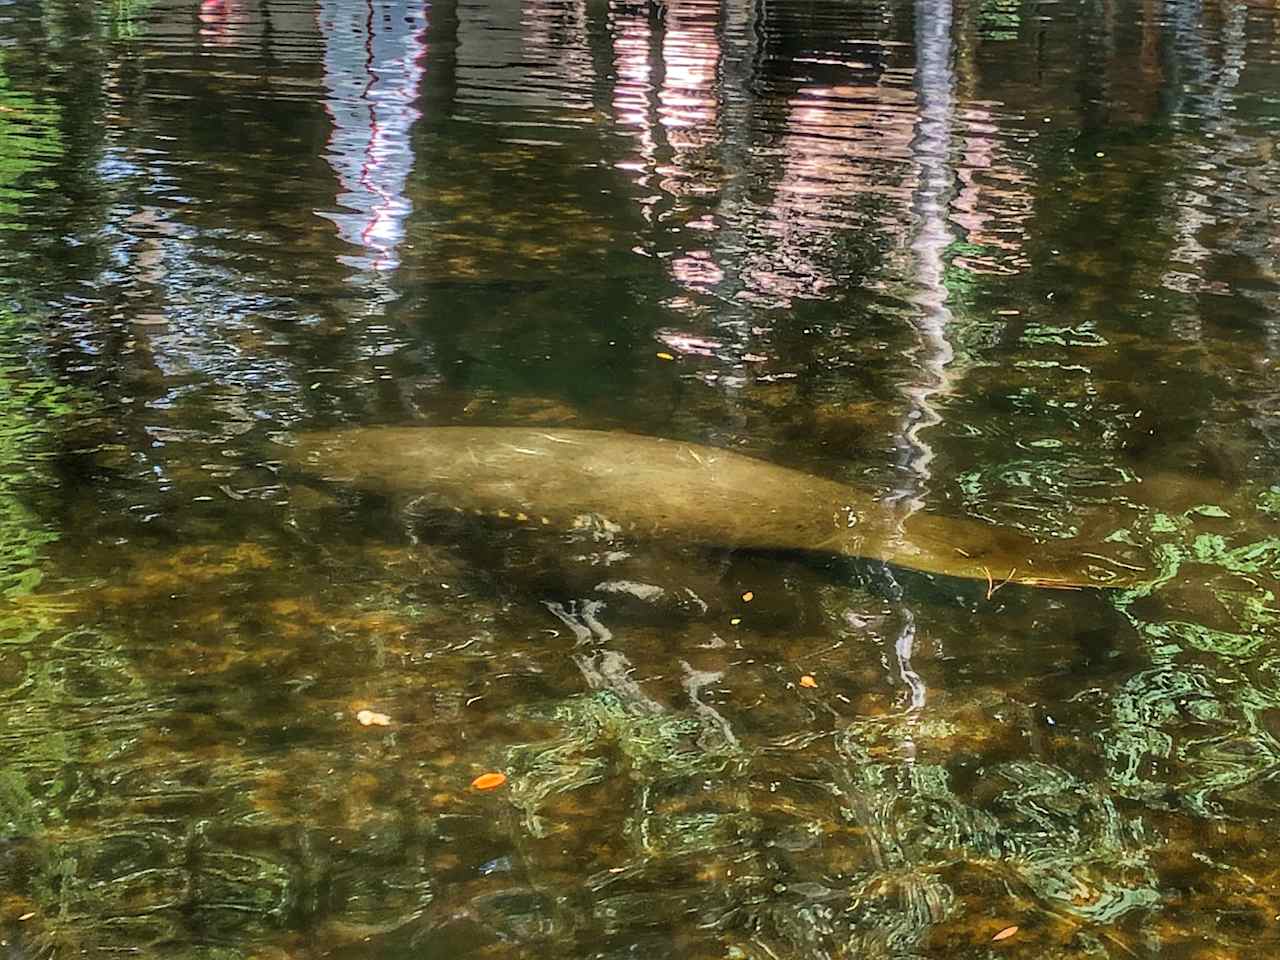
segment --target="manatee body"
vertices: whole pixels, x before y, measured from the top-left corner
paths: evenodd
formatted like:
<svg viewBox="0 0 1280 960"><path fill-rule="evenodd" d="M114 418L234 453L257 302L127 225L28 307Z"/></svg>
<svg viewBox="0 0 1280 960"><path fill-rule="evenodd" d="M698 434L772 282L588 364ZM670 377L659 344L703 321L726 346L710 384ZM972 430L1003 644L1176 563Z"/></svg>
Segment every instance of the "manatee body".
<svg viewBox="0 0 1280 960"><path fill-rule="evenodd" d="M289 458L307 472L402 499L422 497L441 507L560 530L600 524L628 536L752 549L816 551L876 559L924 572L964 578L1060 587L1116 584L1117 573L1086 558L1050 558L1043 546L1020 534L970 520L917 513L904 520L865 493L847 485L729 451L677 440L595 430L460 426L355 428L301 434Z"/></svg>

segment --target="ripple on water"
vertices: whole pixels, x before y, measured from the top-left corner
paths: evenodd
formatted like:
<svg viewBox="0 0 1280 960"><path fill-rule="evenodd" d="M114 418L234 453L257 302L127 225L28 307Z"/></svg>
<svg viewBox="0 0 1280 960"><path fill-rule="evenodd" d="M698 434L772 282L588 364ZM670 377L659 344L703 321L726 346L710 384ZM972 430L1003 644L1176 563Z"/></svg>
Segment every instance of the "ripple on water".
<svg viewBox="0 0 1280 960"><path fill-rule="evenodd" d="M25 931L31 955L96 953L580 956L967 958L1009 948L1052 958L1153 952L1193 960L1257 950L1274 921L1277 721L1276 357L1280 280L1276 11L1265 4L814 3L327 0L153 1L6 6L0 23L0 259L6 302L0 321L0 924ZM866 488L886 516L918 508L1022 530L1151 574L1126 591L1044 591L934 579L874 563L613 540L603 522L579 540L405 505L281 469L291 430L385 423L556 424L647 432L745 451ZM470 787L486 772L507 777L494 791Z"/></svg>

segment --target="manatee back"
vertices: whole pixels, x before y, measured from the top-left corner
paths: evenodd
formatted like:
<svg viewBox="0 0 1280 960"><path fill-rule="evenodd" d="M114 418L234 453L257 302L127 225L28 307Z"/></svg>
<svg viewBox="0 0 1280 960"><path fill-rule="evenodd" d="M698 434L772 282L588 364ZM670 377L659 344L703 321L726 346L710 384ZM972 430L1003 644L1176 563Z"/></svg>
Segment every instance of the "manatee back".
<svg viewBox="0 0 1280 960"><path fill-rule="evenodd" d="M730 451L680 441L618 432L510 427L389 427L351 429L299 436L292 459L314 473L402 498L424 496L461 512L503 517L558 529L571 529L589 520L638 537L759 549L819 551L876 559L930 573L997 582L1004 580L1038 586L1119 585L1133 580L1132 573L1107 569L1079 554L1053 556L1045 546L1017 532L966 519L918 513L904 518L866 494L846 485Z"/></svg>
<svg viewBox="0 0 1280 960"><path fill-rule="evenodd" d="M596 515L635 535L767 549L834 549L866 507L852 487L732 452L675 440L604 431L490 427L356 428L299 437L292 459L317 475L370 488L392 496L429 496L462 511L525 516L558 528L571 527L581 516Z"/></svg>

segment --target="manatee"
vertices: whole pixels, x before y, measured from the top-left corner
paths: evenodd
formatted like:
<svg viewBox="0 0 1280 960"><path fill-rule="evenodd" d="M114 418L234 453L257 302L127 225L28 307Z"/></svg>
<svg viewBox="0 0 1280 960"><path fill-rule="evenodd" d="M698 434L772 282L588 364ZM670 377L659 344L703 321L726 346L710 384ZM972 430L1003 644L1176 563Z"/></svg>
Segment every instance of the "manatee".
<svg viewBox="0 0 1280 960"><path fill-rule="evenodd" d="M684 441L612 431L523 427L416 426L351 428L299 434L287 459L311 475L356 486L401 500L423 498L436 507L555 530L603 528L632 537L770 551L811 551L878 560L922 572L989 582L1060 588L1120 585L1133 576L1095 555L1062 556L1020 533L973 520L918 512L904 518L865 490L738 453Z"/></svg>

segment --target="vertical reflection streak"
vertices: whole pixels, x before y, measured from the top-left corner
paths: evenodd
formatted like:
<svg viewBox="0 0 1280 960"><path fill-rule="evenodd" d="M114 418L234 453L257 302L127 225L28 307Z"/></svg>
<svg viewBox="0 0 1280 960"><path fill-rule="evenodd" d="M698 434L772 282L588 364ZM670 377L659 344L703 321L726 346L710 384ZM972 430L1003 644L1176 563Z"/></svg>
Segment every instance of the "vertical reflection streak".
<svg viewBox="0 0 1280 960"><path fill-rule="evenodd" d="M1202 17L1173 17L1173 57L1176 66L1172 122L1190 134L1188 171L1169 201L1174 246L1161 283L1168 289L1187 293L1207 290L1226 291L1231 285L1216 275L1215 260L1227 246L1249 258L1261 274L1267 272L1264 238L1272 234L1267 225L1256 220L1253 208L1239 200L1257 191L1248 174L1258 153L1257 142L1238 122L1237 92L1246 66L1248 8L1242 4L1224 6L1218 36L1209 36ZM1182 339L1193 342L1203 340L1205 332L1199 310L1175 318L1173 328Z"/></svg>
<svg viewBox="0 0 1280 960"><path fill-rule="evenodd" d="M923 430L942 421L932 401L951 389L947 367L955 356L947 334L952 319L945 286L946 252L953 239L946 219L955 180L950 157L954 120L954 70L951 53L952 0L915 0L916 82L920 114L911 148L920 175L914 200L916 231L911 247L915 263L917 291L913 299L920 311L916 317L918 382L905 388L909 403L904 440L904 461L913 476L893 495L894 502L905 503L906 515L920 510L934 452L920 434Z"/></svg>
<svg viewBox="0 0 1280 960"><path fill-rule="evenodd" d="M906 517L921 509L934 453L920 432L942 421L932 401L950 390L948 367L955 355L947 334L952 321L945 284L946 252L953 240L947 218L956 180L950 157L953 133L955 80L951 38L953 17L952 0L915 0L916 85L918 98L918 120L911 148L919 178L913 203L916 229L911 246L916 275L915 306L917 382L904 387L908 402L902 449L909 474L890 498ZM909 710L922 711L927 701L927 687L911 663L917 638L912 612L905 607L894 650L899 674L909 693ZM907 758L914 757L914 744L908 739L903 745Z"/></svg>
<svg viewBox="0 0 1280 960"><path fill-rule="evenodd" d="M420 115L415 105L424 68L426 18L424 5L410 0L368 0L362 5L339 0L320 0L319 25L325 39L324 72L325 106L333 125L325 156L338 178L337 210L316 212L334 222L342 239L363 251L360 255L340 257L342 263L376 274L394 270L399 264L398 250L411 204L404 190L414 161L409 132Z"/></svg>

